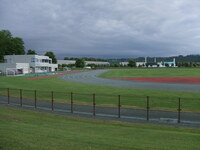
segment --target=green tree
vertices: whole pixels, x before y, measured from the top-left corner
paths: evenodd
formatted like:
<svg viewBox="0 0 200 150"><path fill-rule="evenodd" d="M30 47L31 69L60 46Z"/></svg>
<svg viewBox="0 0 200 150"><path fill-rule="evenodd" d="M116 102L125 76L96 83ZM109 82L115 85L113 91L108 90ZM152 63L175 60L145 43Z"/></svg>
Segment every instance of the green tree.
<svg viewBox="0 0 200 150"><path fill-rule="evenodd" d="M3 58L5 54L5 53L9 51L9 47L7 47L11 44L10 43L12 37L12 33L11 35L10 31L6 30L1 30L0 33L0 62L3 62Z"/></svg>
<svg viewBox="0 0 200 150"><path fill-rule="evenodd" d="M23 38L16 37L14 38L12 38L11 41L10 48L11 54L20 55L24 55L25 53L24 43L22 39Z"/></svg>
<svg viewBox="0 0 200 150"><path fill-rule="evenodd" d="M97 66L98 65L91 63L93 64L89 64L86 66L90 66L92 68L96 68Z"/></svg>
<svg viewBox="0 0 200 150"><path fill-rule="evenodd" d="M0 62L4 61L3 60L4 55L13 55L13 54L17 55L21 55L25 54L24 47L24 43L22 39L22 38L17 37L13 38L11 32L8 30L0 30Z"/></svg>
<svg viewBox="0 0 200 150"><path fill-rule="evenodd" d="M70 58L69 57L65 57L64 60L69 60Z"/></svg>
<svg viewBox="0 0 200 150"><path fill-rule="evenodd" d="M37 55L36 51L34 50L29 49L27 52L27 55Z"/></svg>
<svg viewBox="0 0 200 150"><path fill-rule="evenodd" d="M3 38L8 38L6 39L12 38L12 35L10 31L8 30L1 30L0 33L1 40Z"/></svg>
<svg viewBox="0 0 200 150"><path fill-rule="evenodd" d="M128 66L131 67L136 67L136 63L134 59L133 61L132 59L128 61Z"/></svg>
<svg viewBox="0 0 200 150"><path fill-rule="evenodd" d="M192 67L197 67L197 63L192 63Z"/></svg>
<svg viewBox="0 0 200 150"><path fill-rule="evenodd" d="M76 60L75 65L77 68L81 68L85 67L85 60L81 58L80 58Z"/></svg>
<svg viewBox="0 0 200 150"><path fill-rule="evenodd" d="M165 67L169 67L169 63L168 65L166 62Z"/></svg>
<svg viewBox="0 0 200 150"><path fill-rule="evenodd" d="M52 59L52 63L56 64L57 62L57 60L53 52L51 51L47 51L45 54L45 56L47 56Z"/></svg>

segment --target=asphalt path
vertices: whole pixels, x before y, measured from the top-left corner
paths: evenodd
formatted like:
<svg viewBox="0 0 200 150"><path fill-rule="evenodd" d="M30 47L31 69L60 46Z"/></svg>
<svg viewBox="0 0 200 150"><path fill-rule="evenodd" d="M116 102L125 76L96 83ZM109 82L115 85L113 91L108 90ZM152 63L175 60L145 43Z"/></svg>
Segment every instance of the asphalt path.
<svg viewBox="0 0 200 150"><path fill-rule="evenodd" d="M103 78L99 77L99 75L109 70L92 70L94 71L82 72L73 74L69 74L58 77L63 80L79 83L91 84L92 85L101 85L105 86L122 87L132 88L149 89L164 90L179 91L183 91L196 92L200 92L200 84L189 84L171 83L162 83L146 82L132 81L128 81L117 79L113 79Z"/></svg>
<svg viewBox="0 0 200 150"><path fill-rule="evenodd" d="M132 123L156 124L162 125L183 126L181 127L199 128L200 130L200 115L199 113L195 113L181 112L180 115L180 123L178 123L178 112L151 110L148 111L149 120L147 120L147 110L137 109L124 108L123 105L120 109L120 117L119 114L119 109L116 105L116 107L95 106L95 111L93 105L87 105L73 104L73 108L71 104L54 102L52 106L51 101L47 101L37 100L36 102L33 100L10 97L8 105L8 98L5 96L0 96L0 107L9 107L26 108L37 111L41 110L50 112L54 112L66 116L72 116L86 118L102 120L116 121ZM52 108L53 105L53 110Z"/></svg>

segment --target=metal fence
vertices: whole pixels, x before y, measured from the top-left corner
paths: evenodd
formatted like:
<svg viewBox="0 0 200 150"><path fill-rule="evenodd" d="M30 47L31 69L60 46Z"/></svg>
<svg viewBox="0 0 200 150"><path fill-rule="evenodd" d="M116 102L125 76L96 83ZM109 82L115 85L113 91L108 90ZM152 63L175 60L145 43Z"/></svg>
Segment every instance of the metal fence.
<svg viewBox="0 0 200 150"><path fill-rule="evenodd" d="M66 71L51 71L53 72L48 72L34 73L19 74L11 75L6 75L6 73L0 73L0 77L11 76L23 76L38 77L47 76L54 75L65 72L68 72Z"/></svg>
<svg viewBox="0 0 200 150"><path fill-rule="evenodd" d="M6 74L0 72L0 77L6 76Z"/></svg>
<svg viewBox="0 0 200 150"><path fill-rule="evenodd" d="M0 102L22 106L28 106L32 107L37 108L60 111L64 111L74 113L91 115L96 116L103 116L123 118L147 120L148 121L152 120L156 120L163 121L161 120L169 121L173 121L178 123L186 121L194 122L199 121L200 123L200 99L198 98L169 97L153 96L144 96L126 95L122 95L96 94L95 93L89 94L85 93L65 92L48 91L34 90L16 89L8 88L0 88Z"/></svg>

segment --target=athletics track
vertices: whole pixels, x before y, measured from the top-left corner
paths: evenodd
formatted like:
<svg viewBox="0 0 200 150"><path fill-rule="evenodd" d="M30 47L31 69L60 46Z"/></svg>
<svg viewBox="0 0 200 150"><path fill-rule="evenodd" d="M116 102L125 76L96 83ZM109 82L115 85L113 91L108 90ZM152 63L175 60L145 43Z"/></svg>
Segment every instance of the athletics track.
<svg viewBox="0 0 200 150"><path fill-rule="evenodd" d="M200 84L196 84L180 83L162 83L154 82L134 81L136 80L129 81L122 79L113 79L103 78L99 77L99 75L109 70L94 70L92 71L82 72L71 74L66 74L59 77L60 79L64 80L78 83L82 83L96 85L97 85L120 87L134 88L147 89L166 90L179 91L198 92L200 92Z"/></svg>

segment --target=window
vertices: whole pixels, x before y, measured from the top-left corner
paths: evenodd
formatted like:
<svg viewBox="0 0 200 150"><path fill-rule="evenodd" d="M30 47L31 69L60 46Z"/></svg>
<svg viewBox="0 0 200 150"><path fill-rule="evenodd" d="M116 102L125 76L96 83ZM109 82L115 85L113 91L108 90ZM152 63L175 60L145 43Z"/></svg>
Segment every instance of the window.
<svg viewBox="0 0 200 150"><path fill-rule="evenodd" d="M32 57L31 62L38 62L38 59L37 58L33 58Z"/></svg>

